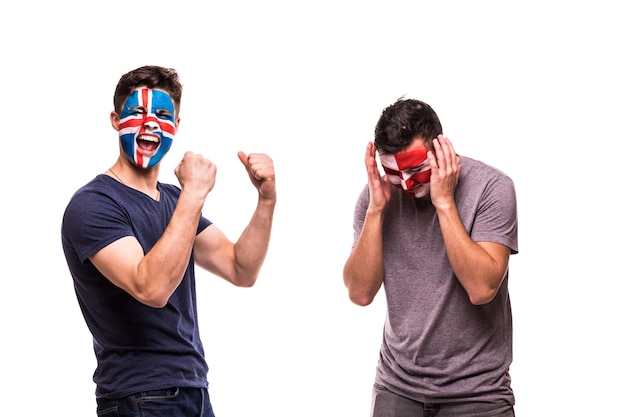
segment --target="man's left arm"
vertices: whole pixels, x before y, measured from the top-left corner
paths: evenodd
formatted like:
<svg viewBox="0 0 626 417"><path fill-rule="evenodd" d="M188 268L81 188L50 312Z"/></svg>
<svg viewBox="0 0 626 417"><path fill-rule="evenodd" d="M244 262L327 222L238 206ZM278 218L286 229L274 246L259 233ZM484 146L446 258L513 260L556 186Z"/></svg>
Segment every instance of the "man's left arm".
<svg viewBox="0 0 626 417"><path fill-rule="evenodd" d="M194 246L195 260L199 266L223 278L237 286L248 287L254 285L266 256L269 245L276 201L275 176L273 162L266 154L254 154L246 155L239 151L239 159L246 168L252 182L258 191L258 203L249 223L235 243L231 242L214 224L208 227L198 235Z"/></svg>
<svg viewBox="0 0 626 417"><path fill-rule="evenodd" d="M441 135L433 141L433 151L429 153L429 160L431 167L431 200L436 208L449 262L455 274L466 291L472 304L478 305L490 302L495 296L498 291L507 271L511 249L505 245L491 242L474 242L467 232L460 218L454 198L455 191L462 166L458 164L459 158L448 139Z"/></svg>

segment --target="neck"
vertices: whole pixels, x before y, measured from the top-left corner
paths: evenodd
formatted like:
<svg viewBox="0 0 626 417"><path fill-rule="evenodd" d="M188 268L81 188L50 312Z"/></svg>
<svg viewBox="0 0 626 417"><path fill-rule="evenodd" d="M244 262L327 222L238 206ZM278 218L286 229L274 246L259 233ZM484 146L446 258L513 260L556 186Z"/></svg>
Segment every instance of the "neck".
<svg viewBox="0 0 626 417"><path fill-rule="evenodd" d="M118 160L115 165L108 169L106 173L108 175L124 185L139 191L147 195L156 200L159 200L160 192L157 186L158 180L158 168L145 169L125 164Z"/></svg>

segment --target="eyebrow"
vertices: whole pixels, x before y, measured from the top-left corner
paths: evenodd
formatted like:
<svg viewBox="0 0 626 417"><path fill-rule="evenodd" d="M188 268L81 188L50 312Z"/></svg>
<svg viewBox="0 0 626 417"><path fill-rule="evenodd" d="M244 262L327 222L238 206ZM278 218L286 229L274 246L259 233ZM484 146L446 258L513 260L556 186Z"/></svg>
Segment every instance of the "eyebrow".
<svg viewBox="0 0 626 417"><path fill-rule="evenodd" d="M426 159L425 161L421 163L418 165L414 166L404 169L402 171L413 170L421 168L426 165L427 161Z"/></svg>
<svg viewBox="0 0 626 417"><path fill-rule="evenodd" d="M157 108L154 113L161 114L173 115L174 113L167 109L163 108ZM128 110L140 110L147 111L147 107L140 105L136 106L132 106L128 107Z"/></svg>
<svg viewBox="0 0 626 417"><path fill-rule="evenodd" d="M388 174L398 175L398 177L400 173L401 175L401 171L398 171L387 167L383 165L382 166L384 171Z"/></svg>
<svg viewBox="0 0 626 417"><path fill-rule="evenodd" d="M389 168L382 164L383 169L387 174L391 174L395 175L400 176L401 173L405 171L417 171L423 168L426 166L427 160L425 160L425 161L418 165L411 167L406 168L399 171L391 168Z"/></svg>

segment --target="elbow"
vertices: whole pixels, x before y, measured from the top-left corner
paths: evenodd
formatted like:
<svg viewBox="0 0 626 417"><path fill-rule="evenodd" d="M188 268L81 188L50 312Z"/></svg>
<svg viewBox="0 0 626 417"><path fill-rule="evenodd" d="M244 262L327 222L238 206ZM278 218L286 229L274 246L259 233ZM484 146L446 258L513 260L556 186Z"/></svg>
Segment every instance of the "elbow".
<svg viewBox="0 0 626 417"><path fill-rule="evenodd" d="M344 284L348 290L348 296L351 302L359 306L366 306L372 303L381 285L376 286L360 284L353 279L350 274L344 271Z"/></svg>
<svg viewBox="0 0 626 417"><path fill-rule="evenodd" d="M149 304L145 304L147 305L154 308L159 309L163 308L167 305L168 299L164 300L155 300Z"/></svg>
<svg viewBox="0 0 626 417"><path fill-rule="evenodd" d="M346 285L348 289L348 295L351 302L359 306L366 306L372 303L376 295L376 291L372 292L367 290L363 288L350 287L349 285Z"/></svg>
<svg viewBox="0 0 626 417"><path fill-rule="evenodd" d="M359 306L366 306L372 303L381 287L384 279L384 272L382 266L382 257L376 257L377 261L371 262L362 260L363 256L356 256L351 255L344 265L343 272L343 282L348 291L348 296L351 302Z"/></svg>
<svg viewBox="0 0 626 417"><path fill-rule="evenodd" d="M490 302L494 299L496 293L495 292L491 293L484 292L484 293L477 294L477 293L473 294L469 294L469 298L471 303L476 306L488 304Z"/></svg>
<svg viewBox="0 0 626 417"><path fill-rule="evenodd" d="M157 286L136 286L128 293L141 303L147 306L155 308L162 308L166 306L173 292L174 291L167 291L165 288Z"/></svg>
<svg viewBox="0 0 626 417"><path fill-rule="evenodd" d="M254 286L256 282L258 277L258 273L252 274L248 274L240 272L230 279L226 278L228 281L237 287L244 288L250 288Z"/></svg>
<svg viewBox="0 0 626 417"><path fill-rule="evenodd" d="M135 299L136 299L143 304L151 307L160 309L166 306L169 300L170 294L156 293L149 294L143 293L133 295Z"/></svg>
<svg viewBox="0 0 626 417"><path fill-rule="evenodd" d="M472 304L477 306L480 305L484 305L490 303L495 297L499 289L499 286L495 287L489 286L482 286L484 287L474 289L468 292L469 299Z"/></svg>
<svg viewBox="0 0 626 417"><path fill-rule="evenodd" d="M473 305L482 305L490 303L496 296L504 279L505 273L499 272L498 272L488 276L483 275L483 276L467 283L464 285L470 301Z"/></svg>
<svg viewBox="0 0 626 417"><path fill-rule="evenodd" d="M254 286L256 282L256 277L254 277L254 278L246 280L239 281L234 283L237 287L246 288L250 288Z"/></svg>
<svg viewBox="0 0 626 417"><path fill-rule="evenodd" d="M359 306L366 306L372 303L374 298L368 295L364 294L357 294L349 293L349 298L351 302Z"/></svg>

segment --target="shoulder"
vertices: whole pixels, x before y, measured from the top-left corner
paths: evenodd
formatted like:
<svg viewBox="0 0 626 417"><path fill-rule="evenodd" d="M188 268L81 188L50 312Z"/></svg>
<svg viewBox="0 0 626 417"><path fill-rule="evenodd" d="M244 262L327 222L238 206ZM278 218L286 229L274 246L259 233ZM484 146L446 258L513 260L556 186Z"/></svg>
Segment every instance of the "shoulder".
<svg viewBox="0 0 626 417"><path fill-rule="evenodd" d="M359 191L357 198L356 206L358 207L356 208L361 207L362 210L365 210L369 204L370 195L369 194L369 188L368 184L364 184L366 185Z"/></svg>
<svg viewBox="0 0 626 417"><path fill-rule="evenodd" d="M484 184L488 184L499 183L504 185L507 184L512 187L514 186L513 179L502 170L484 162L461 155L459 163L462 165L461 173L461 177L466 182Z"/></svg>
<svg viewBox="0 0 626 417"><path fill-rule="evenodd" d="M100 174L76 191L70 199L63 216L63 223L74 223L79 225L89 224L113 218L123 218L127 215L123 202L128 199L124 196L130 189L107 175Z"/></svg>
<svg viewBox="0 0 626 417"><path fill-rule="evenodd" d="M486 163L463 156L460 161L462 168L456 195L460 211L469 216L480 214L498 213L512 219L516 216L516 190L512 179L500 169Z"/></svg>
<svg viewBox="0 0 626 417"><path fill-rule="evenodd" d="M467 167L469 169L481 172L487 172L491 173L496 176L500 176L509 177L503 170L485 162L465 156L460 156L459 162L464 168Z"/></svg>
<svg viewBox="0 0 626 417"><path fill-rule="evenodd" d="M72 196L68 204L68 209L75 206L80 206L99 200L104 196L110 193L113 188L112 185L113 179L104 174L100 174L78 189Z"/></svg>
<svg viewBox="0 0 626 417"><path fill-rule="evenodd" d="M460 162L462 166L458 189L457 200L460 216L465 219L464 223L471 234L473 240L478 241L498 243L509 247L513 253L517 253L517 201L515 189L512 179L500 169L480 161L465 157L462 157Z"/></svg>

